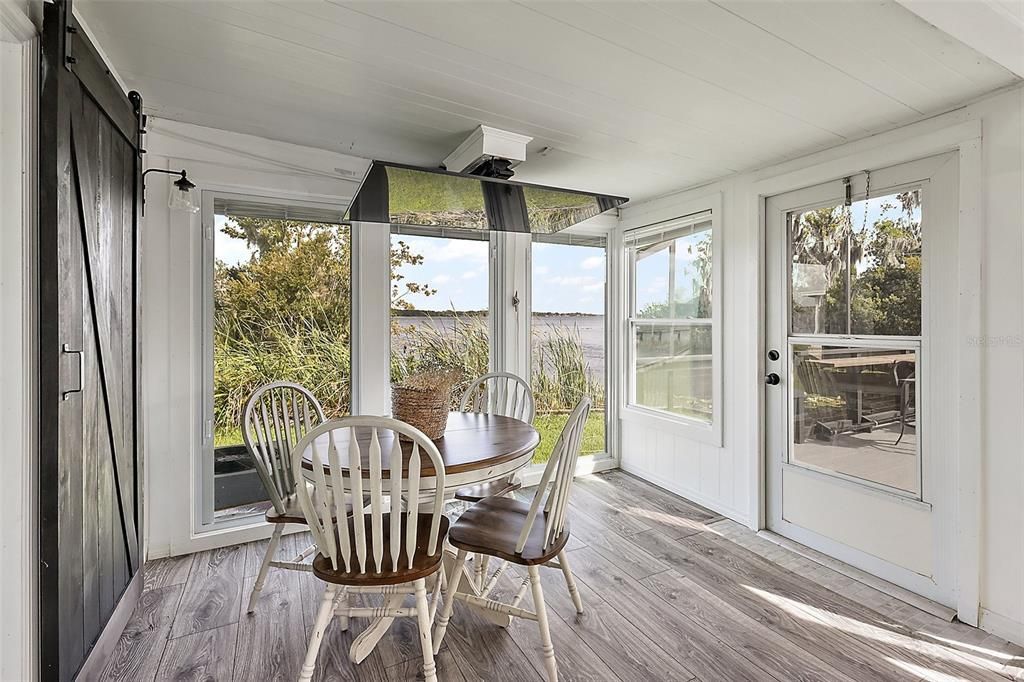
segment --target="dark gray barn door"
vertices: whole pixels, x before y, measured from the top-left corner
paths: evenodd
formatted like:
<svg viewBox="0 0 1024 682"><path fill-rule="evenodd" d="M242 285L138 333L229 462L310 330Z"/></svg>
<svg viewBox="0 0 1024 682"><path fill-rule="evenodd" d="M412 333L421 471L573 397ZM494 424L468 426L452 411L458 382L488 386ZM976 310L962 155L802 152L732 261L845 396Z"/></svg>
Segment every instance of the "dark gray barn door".
<svg viewBox="0 0 1024 682"><path fill-rule="evenodd" d="M40 456L41 678L67 681L77 675L115 613L132 610L121 600L136 598L140 565L140 455L137 315L138 301L137 213L140 169L138 100L134 105L113 80L99 56L77 28L66 3L46 4L40 112L40 345L41 451Z"/></svg>

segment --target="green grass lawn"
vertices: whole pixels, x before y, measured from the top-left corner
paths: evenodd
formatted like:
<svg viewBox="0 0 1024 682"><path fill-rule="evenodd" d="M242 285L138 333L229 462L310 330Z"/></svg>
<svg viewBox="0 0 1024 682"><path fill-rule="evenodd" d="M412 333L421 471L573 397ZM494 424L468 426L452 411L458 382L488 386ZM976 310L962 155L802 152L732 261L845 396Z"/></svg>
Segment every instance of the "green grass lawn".
<svg viewBox="0 0 1024 682"><path fill-rule="evenodd" d="M542 463L548 461L552 450L568 418L569 414L538 414L534 421L534 425L541 435L541 442L535 453L533 463ZM585 425L581 450L581 455L592 454L606 451L604 411L592 410Z"/></svg>

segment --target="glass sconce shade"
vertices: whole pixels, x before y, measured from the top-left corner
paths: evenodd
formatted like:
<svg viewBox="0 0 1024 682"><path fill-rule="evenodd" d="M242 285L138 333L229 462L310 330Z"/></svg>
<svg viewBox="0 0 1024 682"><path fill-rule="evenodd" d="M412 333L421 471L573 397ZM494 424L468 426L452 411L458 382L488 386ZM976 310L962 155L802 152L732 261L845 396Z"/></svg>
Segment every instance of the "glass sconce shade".
<svg viewBox="0 0 1024 682"><path fill-rule="evenodd" d="M200 209L199 203L196 198L195 185L187 179L183 170L181 178L173 182L169 191L168 202L169 208L173 209L184 210L191 213L197 213Z"/></svg>

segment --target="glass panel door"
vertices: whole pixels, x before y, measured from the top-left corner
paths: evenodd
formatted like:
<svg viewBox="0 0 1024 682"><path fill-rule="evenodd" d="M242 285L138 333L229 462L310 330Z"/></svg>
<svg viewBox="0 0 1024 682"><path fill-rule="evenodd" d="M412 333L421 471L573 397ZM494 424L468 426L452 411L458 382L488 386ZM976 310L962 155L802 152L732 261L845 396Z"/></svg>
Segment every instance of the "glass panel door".
<svg viewBox="0 0 1024 682"><path fill-rule="evenodd" d="M955 426L957 394L940 386L949 372L944 364L960 345L956 299L958 259L957 155L943 154L773 196L765 200L765 382L766 520L768 529L940 603L953 604L956 592Z"/></svg>

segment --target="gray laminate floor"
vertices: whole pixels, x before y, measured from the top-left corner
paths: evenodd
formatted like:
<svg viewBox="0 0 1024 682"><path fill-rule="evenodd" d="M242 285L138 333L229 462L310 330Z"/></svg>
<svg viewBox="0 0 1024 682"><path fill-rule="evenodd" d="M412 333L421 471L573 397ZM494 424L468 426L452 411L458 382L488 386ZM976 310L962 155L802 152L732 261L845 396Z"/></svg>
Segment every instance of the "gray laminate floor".
<svg viewBox="0 0 1024 682"><path fill-rule="evenodd" d="M876 680L1024 680L1024 650L974 628L945 620L763 538L696 505L619 471L580 478L573 492L569 556L587 612L577 617L558 570L543 571L552 633L562 680L759 681L817 680L836 682ZM312 574L272 569L254 616L243 611L266 544L258 542L147 563L145 593L105 674L108 680L296 680L321 586ZM437 664L440 680L540 680L542 669L535 623L516 620L508 630L499 629L459 603ZM413 620L400 619L370 657L357 667L347 660L348 645L366 621L354 621L348 633L331 626L325 638L316 670L319 680L412 680L421 674L419 644ZM522 578L519 572L505 574L498 594L510 598ZM295 552L309 542L307 533L287 537L281 552Z"/></svg>

